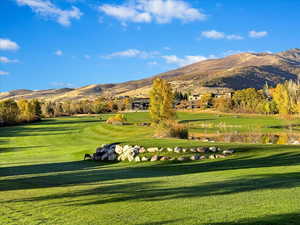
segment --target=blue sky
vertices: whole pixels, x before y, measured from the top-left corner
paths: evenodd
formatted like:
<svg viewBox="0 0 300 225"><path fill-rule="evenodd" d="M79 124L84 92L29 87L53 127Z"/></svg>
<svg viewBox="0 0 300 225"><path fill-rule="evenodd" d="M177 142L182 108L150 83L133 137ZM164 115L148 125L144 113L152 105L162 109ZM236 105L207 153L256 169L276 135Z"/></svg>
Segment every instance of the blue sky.
<svg viewBox="0 0 300 225"><path fill-rule="evenodd" d="M0 5L0 91L6 91L16 89L30 89L34 90L67 87L76 87L96 83L112 83L139 79L205 59L214 58L245 51L252 51L259 52L264 51L277 52L300 46L300 1L296 0L184 0L131 0L127 1L97 0L1 0Z"/></svg>

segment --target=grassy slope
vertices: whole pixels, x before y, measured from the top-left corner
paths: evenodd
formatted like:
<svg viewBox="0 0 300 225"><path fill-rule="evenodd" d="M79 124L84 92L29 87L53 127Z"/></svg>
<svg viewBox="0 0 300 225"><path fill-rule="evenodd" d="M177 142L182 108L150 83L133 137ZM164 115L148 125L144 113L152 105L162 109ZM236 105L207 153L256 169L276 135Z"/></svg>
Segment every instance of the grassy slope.
<svg viewBox="0 0 300 225"><path fill-rule="evenodd" d="M113 126L104 124L94 117L84 117L82 118L62 118L24 126L0 128L0 224L63 224L67 225L84 224L189 224L232 224L269 225L298 224L300 208L300 158L298 146L230 144L224 147L232 147L238 151L235 156L225 159L180 163L116 163L112 164L82 161L83 153L94 152L96 147L103 143L118 142L148 146L201 146L200 142L171 139L151 139L153 130L147 127L125 126ZM241 124L245 126L285 125L285 122L277 118L249 117L234 118L230 116L219 117L208 114L198 114L180 113L179 120L193 120L193 124L203 121L214 123ZM147 114L143 113L127 114L130 122L145 121Z"/></svg>

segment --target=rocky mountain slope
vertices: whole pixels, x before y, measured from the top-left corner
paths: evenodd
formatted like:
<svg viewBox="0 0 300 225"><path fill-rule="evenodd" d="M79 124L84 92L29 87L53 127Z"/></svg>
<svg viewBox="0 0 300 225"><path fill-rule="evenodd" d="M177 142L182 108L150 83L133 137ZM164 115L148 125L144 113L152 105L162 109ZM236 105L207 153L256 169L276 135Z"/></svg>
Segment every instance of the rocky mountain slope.
<svg viewBox="0 0 300 225"><path fill-rule="evenodd" d="M95 84L73 89L69 88L33 91L27 90L17 90L0 93L0 99L15 98L38 98L56 101L67 100L74 100L90 98L95 98L98 96L119 96L126 95L140 97L147 96L151 86L152 81L155 77L159 76L169 80L174 88L185 92L199 93L202 92L214 92L239 89L251 87L258 88L262 88L266 81L270 87L290 79L296 80L300 74L300 49L292 49L287 51L274 54L268 53L244 53L228 56L223 58L206 60L148 78L139 80L115 84Z"/></svg>

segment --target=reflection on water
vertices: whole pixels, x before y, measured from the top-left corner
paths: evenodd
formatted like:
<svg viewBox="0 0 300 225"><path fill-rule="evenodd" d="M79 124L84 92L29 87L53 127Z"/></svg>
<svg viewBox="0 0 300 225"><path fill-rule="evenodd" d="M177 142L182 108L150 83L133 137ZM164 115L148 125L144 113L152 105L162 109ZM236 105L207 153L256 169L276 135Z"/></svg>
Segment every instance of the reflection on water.
<svg viewBox="0 0 300 225"><path fill-rule="evenodd" d="M290 132L282 133L258 133L252 132L244 133L235 132L231 133L197 133L193 133L190 135L191 139L195 139L206 142L219 142L230 143L234 142L245 143L268 144L300 144L300 133L288 133Z"/></svg>

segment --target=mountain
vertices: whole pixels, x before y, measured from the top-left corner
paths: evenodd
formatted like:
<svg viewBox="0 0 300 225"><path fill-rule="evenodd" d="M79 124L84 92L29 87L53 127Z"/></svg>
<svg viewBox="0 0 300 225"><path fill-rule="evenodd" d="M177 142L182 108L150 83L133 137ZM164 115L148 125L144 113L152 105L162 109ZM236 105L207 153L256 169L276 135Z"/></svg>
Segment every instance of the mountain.
<svg viewBox="0 0 300 225"><path fill-rule="evenodd" d="M244 53L232 55L222 58L205 60L174 70L159 74L150 78L114 84L95 84L73 89L69 88L42 90L35 91L27 90L16 90L0 93L0 99L15 98L38 98L56 101L67 100L74 100L90 98L94 98L100 96L127 96L143 97L147 96L151 86L152 80L157 77L161 77L168 80L172 84L173 88L185 92L197 93L226 91L235 90L252 87L259 89L267 82L270 87L290 79L296 80L300 74L300 49L296 48L290 50L274 54L270 53Z"/></svg>

